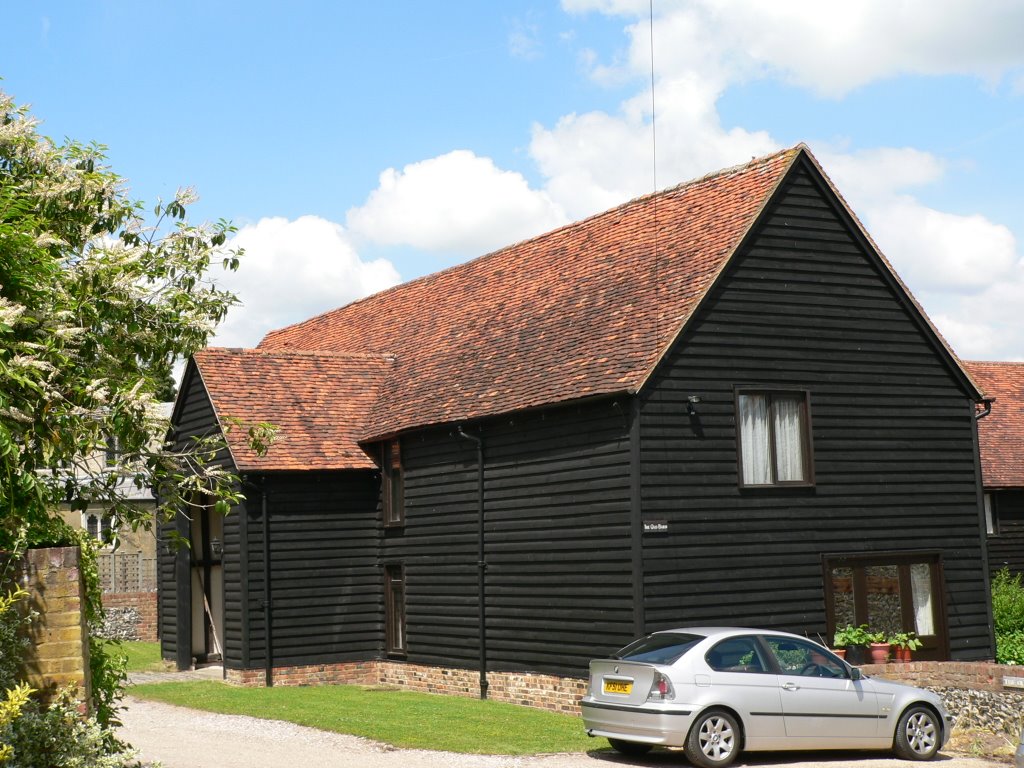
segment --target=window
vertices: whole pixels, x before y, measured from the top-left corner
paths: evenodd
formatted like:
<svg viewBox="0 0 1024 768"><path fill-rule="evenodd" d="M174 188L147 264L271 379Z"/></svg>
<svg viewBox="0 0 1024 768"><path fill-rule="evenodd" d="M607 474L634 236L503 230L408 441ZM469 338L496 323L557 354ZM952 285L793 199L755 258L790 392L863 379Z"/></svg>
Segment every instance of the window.
<svg viewBox="0 0 1024 768"><path fill-rule="evenodd" d="M89 513L85 518L85 522L84 526L90 538L94 539L101 544L105 545L110 543L112 538L112 533L111 518L105 515L96 513Z"/></svg>
<svg viewBox="0 0 1024 768"><path fill-rule="evenodd" d="M736 401L739 463L741 486L808 485L813 483L809 421L809 394L804 391L738 391Z"/></svg>
<svg viewBox="0 0 1024 768"><path fill-rule="evenodd" d="M697 635L680 633L661 632L648 635L633 642L617 652L615 657L624 660L666 665L673 664L705 637Z"/></svg>
<svg viewBox="0 0 1024 768"><path fill-rule="evenodd" d="M992 493L984 493L983 497L986 528L987 535L998 535L999 532L997 510L995 502Z"/></svg>
<svg viewBox="0 0 1024 768"><path fill-rule="evenodd" d="M774 636L766 636L765 639L783 675L794 675L806 677L846 678L848 674L844 665L821 647L810 642Z"/></svg>
<svg viewBox="0 0 1024 768"><path fill-rule="evenodd" d="M390 655L404 655L406 651L405 598L405 587L404 564L387 564L385 568L385 609L386 613L385 632L386 653Z"/></svg>
<svg viewBox="0 0 1024 768"><path fill-rule="evenodd" d="M404 499L404 482L399 441L397 439L383 443L382 456L382 500L384 523L386 527L404 525L405 520Z"/></svg>
<svg viewBox="0 0 1024 768"><path fill-rule="evenodd" d="M894 553L890 554L843 556L829 556L825 557L827 611L829 622L829 637L841 626L866 624L874 631L890 633L914 631L925 645L917 656L922 659L945 659L948 654L944 632L944 611L941 560L937 554Z"/></svg>
<svg viewBox="0 0 1024 768"><path fill-rule="evenodd" d="M738 637L725 640L714 646L706 655L706 661L711 668L717 671L762 673L768 671L769 667L765 663L755 640L751 637Z"/></svg>

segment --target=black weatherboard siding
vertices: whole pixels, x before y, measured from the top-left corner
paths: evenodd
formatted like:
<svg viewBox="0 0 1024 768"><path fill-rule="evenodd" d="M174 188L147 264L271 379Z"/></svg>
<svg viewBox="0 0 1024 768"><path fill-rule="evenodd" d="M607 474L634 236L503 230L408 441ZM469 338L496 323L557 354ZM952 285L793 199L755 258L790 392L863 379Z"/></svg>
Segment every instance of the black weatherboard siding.
<svg viewBox="0 0 1024 768"><path fill-rule="evenodd" d="M383 640L383 589L377 562L378 523L374 511L379 493L379 478L373 471L275 473L252 479L253 485L247 492L247 546L248 598L238 595L238 602L248 607L249 642L247 667L261 669L266 663L262 494L266 493L266 509L269 513L272 616L272 649L274 666L306 665L378 658Z"/></svg>
<svg viewBox="0 0 1024 768"><path fill-rule="evenodd" d="M991 491L996 527L996 533L988 536L988 551L991 570L995 572L1005 567L1009 569L1011 574L1024 573L1024 490L1017 489Z"/></svg>
<svg viewBox="0 0 1024 768"><path fill-rule="evenodd" d="M613 651L632 636L632 577L630 568L628 407L606 399L579 406L518 415L465 426L465 431L484 440L487 663L490 670L529 670L583 676L590 658ZM385 531L381 560L405 564L408 656L410 662L475 668L479 665L477 560L477 457L475 444L448 430L431 430L402 437L402 452L405 477L406 522L403 529Z"/></svg>
<svg viewBox="0 0 1024 768"><path fill-rule="evenodd" d="M972 434L973 405L958 375L860 239L854 235L818 177L799 165L791 174L678 343L641 394L642 514L667 521L668 531L644 536L644 592L648 630L694 622L756 625L825 635L826 621L821 554L916 550L940 551L945 575L950 650L955 659L991 658ZM815 484L808 488L739 488L737 473L735 390L739 388L796 388L809 392ZM695 417L686 413L689 395L698 395Z"/></svg>

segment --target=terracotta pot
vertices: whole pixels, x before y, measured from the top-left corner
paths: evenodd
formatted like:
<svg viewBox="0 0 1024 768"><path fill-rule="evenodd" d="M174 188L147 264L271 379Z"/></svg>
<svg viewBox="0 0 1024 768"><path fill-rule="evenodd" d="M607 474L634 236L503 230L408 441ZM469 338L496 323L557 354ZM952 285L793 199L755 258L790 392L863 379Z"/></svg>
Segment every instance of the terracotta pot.
<svg viewBox="0 0 1024 768"><path fill-rule="evenodd" d="M840 649L833 649L833 653L841 659L845 659L846 655L846 648Z"/></svg>
<svg viewBox="0 0 1024 768"><path fill-rule="evenodd" d="M890 654L891 646L889 643L873 643L870 645L871 663L876 664L883 664L887 663Z"/></svg>
<svg viewBox="0 0 1024 768"><path fill-rule="evenodd" d="M908 663L911 661L912 653L911 649L908 647L895 646L894 651L895 659L901 663Z"/></svg>

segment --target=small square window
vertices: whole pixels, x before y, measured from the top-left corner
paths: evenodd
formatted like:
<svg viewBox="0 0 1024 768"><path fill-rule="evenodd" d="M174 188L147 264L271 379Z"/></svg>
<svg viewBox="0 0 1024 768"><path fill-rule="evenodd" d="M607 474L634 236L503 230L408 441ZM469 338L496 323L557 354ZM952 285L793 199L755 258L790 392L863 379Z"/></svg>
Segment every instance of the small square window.
<svg viewBox="0 0 1024 768"><path fill-rule="evenodd" d="M740 485L746 486L809 485L813 483L809 421L809 394L804 391L738 391L736 399L737 427Z"/></svg>
<svg viewBox="0 0 1024 768"><path fill-rule="evenodd" d="M403 526L405 521L404 496L404 480L401 459L400 443L397 439L383 443L382 458L382 502L384 523L385 527Z"/></svg>

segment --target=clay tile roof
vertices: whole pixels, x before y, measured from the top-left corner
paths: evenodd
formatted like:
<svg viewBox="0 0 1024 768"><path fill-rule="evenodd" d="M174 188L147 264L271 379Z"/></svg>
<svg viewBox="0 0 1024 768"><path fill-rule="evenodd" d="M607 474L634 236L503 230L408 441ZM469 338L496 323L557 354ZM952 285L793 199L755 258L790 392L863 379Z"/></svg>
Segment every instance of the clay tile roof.
<svg viewBox="0 0 1024 768"><path fill-rule="evenodd" d="M309 320L268 334L258 347L265 352L290 349L388 353L395 358L361 439L376 439L416 427L453 422L603 394L637 392L697 306L803 148L802 145L625 204L614 209L447 270L415 280Z"/></svg>
<svg viewBox="0 0 1024 768"><path fill-rule="evenodd" d="M978 422L983 483L986 488L1024 487L1024 363L964 361L964 366L988 397L996 398L990 414Z"/></svg>
<svg viewBox="0 0 1024 768"><path fill-rule="evenodd" d="M237 471L270 470L314 470L374 468L374 464L358 446L357 439L365 430L366 420L391 361L380 355L208 348L196 354L194 360L222 428L234 418L242 422L226 431L229 448ZM264 456L259 456L249 448L246 438L247 427L262 422L270 422L279 429L276 439Z"/></svg>

